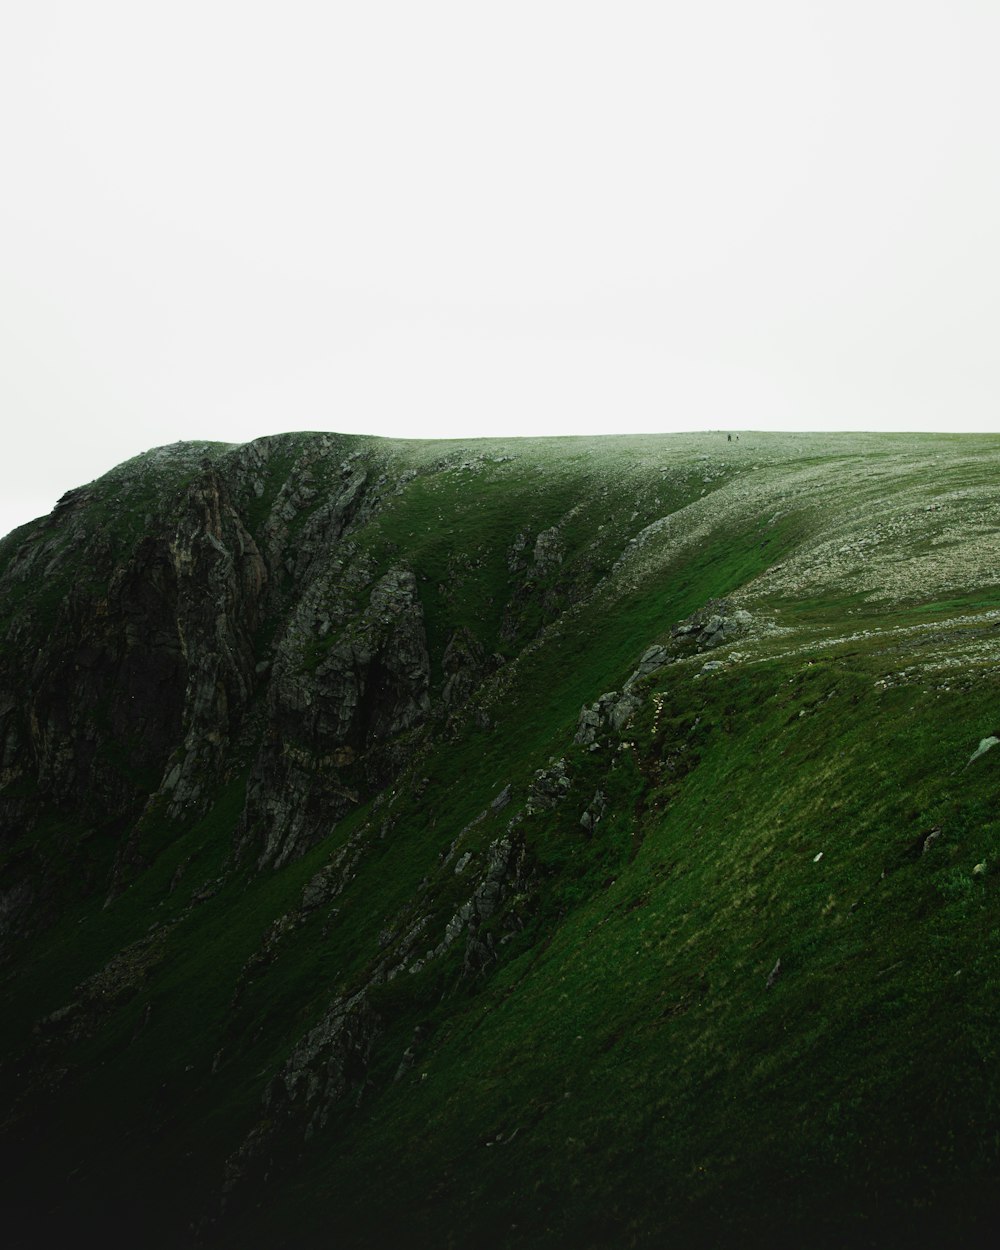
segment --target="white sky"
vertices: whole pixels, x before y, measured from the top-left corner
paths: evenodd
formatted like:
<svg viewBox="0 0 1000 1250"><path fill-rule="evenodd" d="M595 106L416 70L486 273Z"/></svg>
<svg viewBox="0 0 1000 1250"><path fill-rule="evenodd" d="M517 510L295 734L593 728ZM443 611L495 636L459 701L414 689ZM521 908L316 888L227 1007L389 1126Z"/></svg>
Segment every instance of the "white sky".
<svg viewBox="0 0 1000 1250"><path fill-rule="evenodd" d="M1000 381L1000 7L995 0L661 0L657 3L526 0L352 0L348 3L10 0L0 15L0 532L50 508L57 495L147 447L185 437L239 441L280 430L314 428L414 436L615 432L703 428L996 430Z"/></svg>

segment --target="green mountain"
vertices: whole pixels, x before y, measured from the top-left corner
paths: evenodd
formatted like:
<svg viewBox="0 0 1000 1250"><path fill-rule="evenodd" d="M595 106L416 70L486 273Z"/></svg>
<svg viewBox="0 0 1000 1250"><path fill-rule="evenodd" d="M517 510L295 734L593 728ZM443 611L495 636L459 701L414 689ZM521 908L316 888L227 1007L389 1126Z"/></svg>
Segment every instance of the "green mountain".
<svg viewBox="0 0 1000 1250"><path fill-rule="evenodd" d="M963 436L739 434L416 443L322 434L281 435L239 446L177 443L123 464L0 542L0 1105L6 1245L184 1247L900 1247L986 1244L1000 1210L1000 815L1000 439Z"/></svg>

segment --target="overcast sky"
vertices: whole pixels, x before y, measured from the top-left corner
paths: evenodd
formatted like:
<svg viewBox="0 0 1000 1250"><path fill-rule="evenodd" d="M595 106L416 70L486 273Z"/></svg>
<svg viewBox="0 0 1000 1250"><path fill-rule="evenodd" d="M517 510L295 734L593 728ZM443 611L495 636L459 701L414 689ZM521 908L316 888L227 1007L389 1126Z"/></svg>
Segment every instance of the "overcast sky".
<svg viewBox="0 0 1000 1250"><path fill-rule="evenodd" d="M425 0L300 3L11 0L0 19L0 532L50 508L58 495L141 450L183 437L238 441L287 429L331 429L411 436L612 432L712 428L996 430L1000 381L1000 7L995 0L685 0L681 3Z"/></svg>

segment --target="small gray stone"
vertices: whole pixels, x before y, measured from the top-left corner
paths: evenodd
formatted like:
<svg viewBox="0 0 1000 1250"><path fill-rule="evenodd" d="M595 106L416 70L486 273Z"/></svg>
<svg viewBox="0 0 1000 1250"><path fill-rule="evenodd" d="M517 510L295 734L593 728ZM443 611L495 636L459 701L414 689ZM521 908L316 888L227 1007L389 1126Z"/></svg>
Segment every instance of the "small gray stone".
<svg viewBox="0 0 1000 1250"><path fill-rule="evenodd" d="M510 802L512 794L512 786L508 783L492 801L490 806L492 810L497 811L503 810Z"/></svg>
<svg viewBox="0 0 1000 1250"><path fill-rule="evenodd" d="M966 767L1000 743L1000 739L992 735L981 740L977 749L970 758L967 763Z"/></svg>

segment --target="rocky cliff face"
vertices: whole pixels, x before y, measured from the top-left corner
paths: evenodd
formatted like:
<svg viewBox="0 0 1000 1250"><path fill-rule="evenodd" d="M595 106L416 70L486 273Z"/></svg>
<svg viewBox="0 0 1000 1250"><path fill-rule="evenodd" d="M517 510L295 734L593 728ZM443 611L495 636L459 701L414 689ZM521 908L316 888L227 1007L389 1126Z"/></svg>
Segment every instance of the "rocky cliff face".
<svg viewBox="0 0 1000 1250"><path fill-rule="evenodd" d="M325 578L294 618L289 634L278 645L268 690L265 737L252 769L240 835L241 844L257 849L259 865L279 866L300 855L358 803L375 795L397 775L411 752L413 733L430 711L430 669L422 610L413 573L396 568L380 576L351 564L344 579L365 601L354 616L345 611L343 585Z"/></svg>
<svg viewBox="0 0 1000 1250"><path fill-rule="evenodd" d="M386 479L371 487L371 463L359 450L339 457L337 441L320 435L289 452L280 438L236 449L181 448L165 450L67 497L49 520L21 543L10 542L2 589L10 607L0 681L3 782L0 825L15 840L43 807L116 830L113 891L145 864L140 847L148 825L189 822L204 813L219 782L252 753L256 755L239 842L272 866L294 856L358 802L358 787L373 795L400 767L399 738L429 712L429 665L413 575L403 567L379 574L370 559L344 563L345 535L378 508ZM273 499L251 534L248 518L270 487ZM153 511L130 516L138 493ZM267 481L281 457L278 482ZM356 614L359 593L368 603Z"/></svg>
<svg viewBox="0 0 1000 1250"><path fill-rule="evenodd" d="M0 970L9 1038L0 1057L5 1165L15 1246L99 1231L107 1244L133 1244L137 1217L151 1246L382 1244L524 1245L719 1244L770 1244L785 1226L804 1238L833 1187L870 1231L887 1212L913 1242L917 1192L970 1238L990 1221L961 1176L991 1177L990 1137L964 1129L928 1071L959 1073L977 1110L996 1102L982 1077L995 964L994 838L988 738L998 601L979 485L941 501L920 469L931 448L705 437L460 446L317 434L157 449L66 495L52 514L0 541ZM955 444L947 464L955 481L987 482L996 448ZM864 584L893 588L893 597L859 596L844 552L871 551ZM803 1197L778 1215L765 1194L787 1172ZM935 1110L911 1119L901 1089L919 1079ZM936 1067L907 1046L917 1018ZM927 552L961 552L962 581ZM978 545L965 543L958 508L968 507ZM658 1183L633 1161L640 1134ZM890 1198L872 1182L872 1159L894 1187Z"/></svg>

